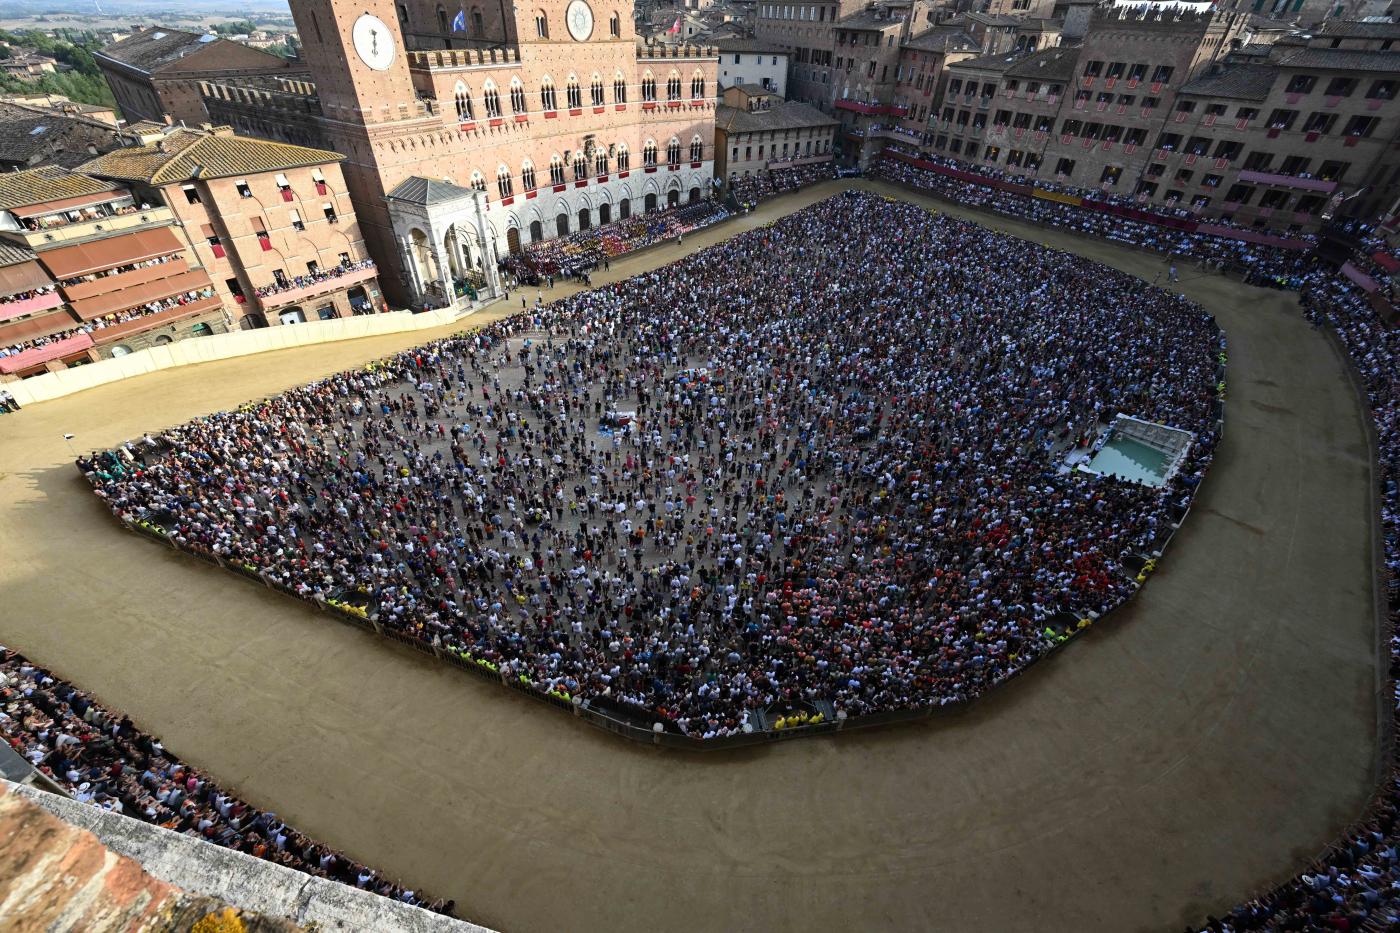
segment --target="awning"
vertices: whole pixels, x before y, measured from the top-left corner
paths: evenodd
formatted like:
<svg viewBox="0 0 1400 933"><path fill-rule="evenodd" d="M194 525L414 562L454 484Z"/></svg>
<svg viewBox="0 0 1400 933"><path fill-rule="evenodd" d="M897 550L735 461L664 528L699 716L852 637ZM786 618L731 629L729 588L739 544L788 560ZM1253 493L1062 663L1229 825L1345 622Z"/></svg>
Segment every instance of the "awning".
<svg viewBox="0 0 1400 933"><path fill-rule="evenodd" d="M129 192L117 189L108 191L56 200L20 207L13 208L9 211L20 219L61 211L71 210L130 197Z"/></svg>
<svg viewBox="0 0 1400 933"><path fill-rule="evenodd" d="M181 252L184 248L170 227L160 227L73 246L46 251L39 254L39 259L57 281Z"/></svg>
<svg viewBox="0 0 1400 933"><path fill-rule="evenodd" d="M212 283L202 269L194 269L171 276L140 284L121 288L109 292L70 302L70 308L84 321L110 313L132 308L165 298L210 287Z"/></svg>
<svg viewBox="0 0 1400 933"><path fill-rule="evenodd" d="M36 260L27 260L14 264L0 267L0 297L6 297L41 287L53 285L53 281Z"/></svg>

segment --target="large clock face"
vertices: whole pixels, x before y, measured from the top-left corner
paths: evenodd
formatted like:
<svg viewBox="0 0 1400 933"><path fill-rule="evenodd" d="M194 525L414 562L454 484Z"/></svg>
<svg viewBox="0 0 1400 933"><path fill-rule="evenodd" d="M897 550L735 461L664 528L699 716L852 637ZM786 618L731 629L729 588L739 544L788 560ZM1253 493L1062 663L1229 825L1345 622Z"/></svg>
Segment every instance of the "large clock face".
<svg viewBox="0 0 1400 933"><path fill-rule="evenodd" d="M388 69L395 57L395 46L391 31L381 19L369 14L363 14L354 22L352 29L352 41L357 54L368 67L377 71L383 71Z"/></svg>
<svg viewBox="0 0 1400 933"><path fill-rule="evenodd" d="M566 10L566 22L569 33L577 41L585 41L591 34L594 22L593 13L588 3L583 0L572 0Z"/></svg>

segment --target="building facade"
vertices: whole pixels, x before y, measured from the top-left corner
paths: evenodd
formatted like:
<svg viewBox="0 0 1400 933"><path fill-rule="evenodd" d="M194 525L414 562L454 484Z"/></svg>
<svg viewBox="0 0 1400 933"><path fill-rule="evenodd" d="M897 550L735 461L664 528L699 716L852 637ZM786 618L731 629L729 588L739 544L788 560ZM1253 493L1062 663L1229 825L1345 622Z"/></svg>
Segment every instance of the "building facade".
<svg viewBox="0 0 1400 933"><path fill-rule="evenodd" d="M718 52L717 86L719 91L739 85L756 85L786 100L789 64L788 54L767 43L749 39L731 39L718 41L716 45Z"/></svg>
<svg viewBox="0 0 1400 933"><path fill-rule="evenodd" d="M94 57L127 121L147 120L197 125L210 119L202 104L201 82L208 80L237 80L257 76L291 76L303 73L296 65L277 56L216 36L155 27L144 29L105 47Z"/></svg>
<svg viewBox="0 0 1400 933"><path fill-rule="evenodd" d="M21 378L180 339L223 331L229 322L213 284L171 209L144 199L125 186L55 167L45 167L0 175L0 254L14 260L0 269L0 281L8 295L0 301L0 379Z"/></svg>
<svg viewBox="0 0 1400 933"><path fill-rule="evenodd" d="M728 181L773 170L834 160L838 121L807 103L786 101L755 86L740 86L726 90L716 117L715 163L717 176Z"/></svg>
<svg viewBox="0 0 1400 933"><path fill-rule="evenodd" d="M420 228L396 229L386 197L411 178L432 179L485 194L485 243L470 229L453 230L475 272L494 267L496 257L530 242L633 213L706 197L712 186L717 54L713 48L638 45L633 30L631 3L550 0L536 7L468 6L455 13L428 1L294 0L292 5L313 85L303 90L222 82L206 84L206 103L217 118L247 132L312 143L345 153L344 174L371 252L396 273L383 284L404 301L415 301L412 245L427 234ZM447 265L448 243L435 241L428 248Z"/></svg>
<svg viewBox="0 0 1400 933"><path fill-rule="evenodd" d="M338 153L235 135L227 128L192 130L176 128L142 145L114 151L80 166L83 173L128 184L139 196L167 205L188 236L199 264L205 269L233 320L245 328L347 317L385 309L376 266L368 253L339 163L345 158Z"/></svg>

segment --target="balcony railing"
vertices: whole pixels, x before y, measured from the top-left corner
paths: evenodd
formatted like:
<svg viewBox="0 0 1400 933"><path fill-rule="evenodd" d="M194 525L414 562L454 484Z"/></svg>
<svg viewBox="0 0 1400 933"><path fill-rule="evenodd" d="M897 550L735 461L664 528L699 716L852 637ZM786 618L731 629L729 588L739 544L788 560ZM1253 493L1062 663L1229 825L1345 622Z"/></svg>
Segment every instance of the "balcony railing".
<svg viewBox="0 0 1400 933"><path fill-rule="evenodd" d="M134 286L141 285L155 280L180 274L188 270L188 262L181 256L163 263L155 263L111 275L103 276L84 282L63 286L63 291L70 301L76 301Z"/></svg>
<svg viewBox="0 0 1400 933"><path fill-rule="evenodd" d="M38 249L49 248L61 244L72 244L98 236L108 236L114 233L170 224L174 221L174 214L167 208L162 206L142 209L132 213L107 216L87 221L75 222L63 226L18 232L29 246Z"/></svg>
<svg viewBox="0 0 1400 933"><path fill-rule="evenodd" d="M16 301L0 301L0 321L4 321L29 314L58 307L62 302L62 297L55 291Z"/></svg>
<svg viewBox="0 0 1400 933"><path fill-rule="evenodd" d="M98 345L108 345L128 336L183 319L219 309L221 302L217 295L202 298L158 312L146 315L93 331L91 336Z"/></svg>
<svg viewBox="0 0 1400 933"><path fill-rule="evenodd" d="M260 295L257 299L263 310L268 311L336 292L375 278L377 274L377 269L372 262L365 268L349 270L338 275L332 275L307 285L270 294Z"/></svg>
<svg viewBox="0 0 1400 933"><path fill-rule="evenodd" d="M1338 187L1336 182L1290 175L1250 170L1242 170L1239 175L1239 181L1268 184L1325 193L1332 193Z"/></svg>
<svg viewBox="0 0 1400 933"><path fill-rule="evenodd" d="M85 332L39 347L35 347L7 357L0 357L0 373L11 374L91 348L94 344L92 337Z"/></svg>

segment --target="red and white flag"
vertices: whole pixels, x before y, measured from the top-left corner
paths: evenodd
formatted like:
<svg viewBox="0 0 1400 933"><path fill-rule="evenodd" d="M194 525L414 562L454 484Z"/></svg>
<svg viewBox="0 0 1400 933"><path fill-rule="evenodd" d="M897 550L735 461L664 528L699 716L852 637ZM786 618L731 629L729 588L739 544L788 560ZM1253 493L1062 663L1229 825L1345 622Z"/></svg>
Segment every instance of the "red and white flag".
<svg viewBox="0 0 1400 933"><path fill-rule="evenodd" d="M682 18L679 14L671 28L668 30L668 34L675 34L680 32L681 26Z"/></svg>

